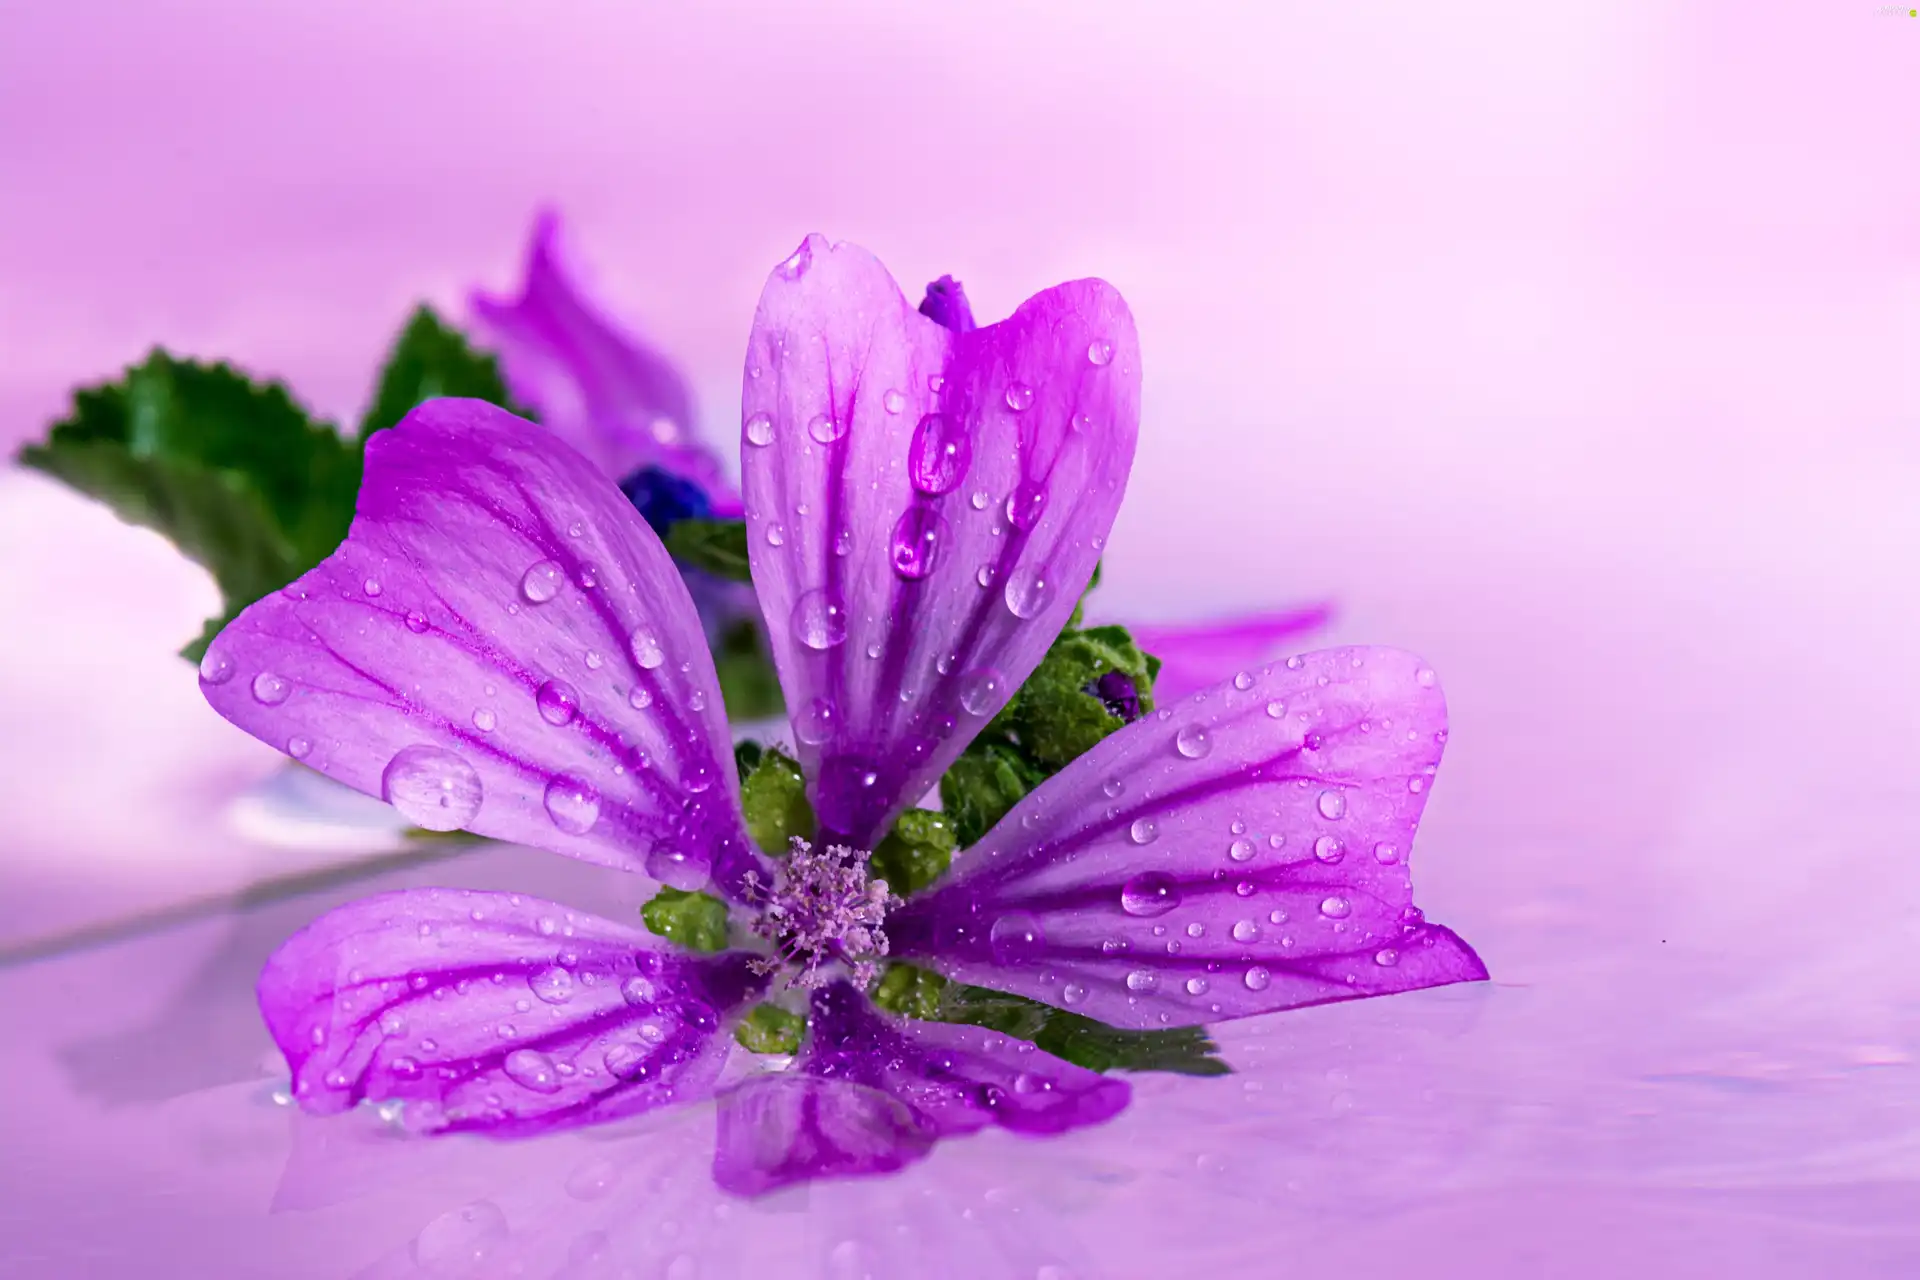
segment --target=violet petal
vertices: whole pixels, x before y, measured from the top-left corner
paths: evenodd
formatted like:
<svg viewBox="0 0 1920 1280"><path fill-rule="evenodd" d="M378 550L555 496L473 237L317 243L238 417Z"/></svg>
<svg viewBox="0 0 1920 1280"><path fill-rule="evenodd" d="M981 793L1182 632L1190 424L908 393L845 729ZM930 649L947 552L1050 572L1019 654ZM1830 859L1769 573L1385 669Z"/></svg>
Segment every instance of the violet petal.
<svg viewBox="0 0 1920 1280"><path fill-rule="evenodd" d="M1145 1028L1210 1022L1279 1009L1485 978L1487 971L1469 947L1449 930L1427 924L1412 902L1408 854L1446 736L1446 706L1432 670L1412 654L1385 648L1345 648L1309 654L1227 682L1114 733L1022 800L979 844L956 858L942 887L895 910L886 924L894 955L921 958L952 978L1029 996L1122 1027Z"/></svg>
<svg viewBox="0 0 1920 1280"><path fill-rule="evenodd" d="M268 962L259 981L259 1006L292 1070L295 1096L307 1111L328 1115L367 1101L403 1100L403 1123L415 1131L478 1129L521 1132L557 1125L601 1121L707 1095L728 1053L721 1019L764 986L744 952L699 959L667 950L649 935L533 897L451 889L412 889L379 895L335 909L287 940Z"/></svg>
<svg viewBox="0 0 1920 1280"><path fill-rule="evenodd" d="M928 285L918 309L919 313L945 328L956 333L967 333L978 327L961 282L946 274Z"/></svg>
<svg viewBox="0 0 1920 1280"><path fill-rule="evenodd" d="M1324 626L1332 614L1332 605L1325 604L1198 624L1126 624L1137 645L1163 662L1154 682L1155 699L1167 704L1231 677L1237 670L1258 668L1283 651L1282 646Z"/></svg>
<svg viewBox="0 0 1920 1280"><path fill-rule="evenodd" d="M687 380L668 358L618 327L584 298L560 262L558 216L548 211L537 219L530 244L520 296L511 300L476 292L471 305L499 354L506 379L515 398L537 410L543 421L615 479L623 479L644 465L654 465L696 483L709 494L721 515L735 515L738 505L718 455L697 440L692 399Z"/></svg>
<svg viewBox="0 0 1920 1280"><path fill-rule="evenodd" d="M482 401L431 400L369 442L357 513L347 539L333 555L288 587L255 603L216 637L202 666L201 690L217 711L250 733L350 787L388 799L417 826L475 831L697 888L711 867L730 891L755 859L738 814L736 773L712 659L677 566L614 484L557 437Z"/></svg>
<svg viewBox="0 0 1920 1280"><path fill-rule="evenodd" d="M842 980L814 993L810 1037L793 1072L750 1080L723 1101L716 1179L725 1187L750 1194L810 1178L876 1173L897 1169L924 1156L934 1139L964 1135L994 1124L1023 1134L1050 1135L1109 1120L1126 1107L1132 1092L1127 1083L1063 1061L1025 1041L968 1025L896 1020L881 1014L849 983Z"/></svg>
<svg viewBox="0 0 1920 1280"><path fill-rule="evenodd" d="M1120 501L1135 447L1140 364L1132 319L1118 293L1100 280L1073 281L1034 296L1006 321L958 335L917 313L872 254L815 235L771 275L756 313L743 388L743 473L754 577L823 828L852 844L869 848L901 806L924 793L1032 670L1066 621L1088 580Z"/></svg>

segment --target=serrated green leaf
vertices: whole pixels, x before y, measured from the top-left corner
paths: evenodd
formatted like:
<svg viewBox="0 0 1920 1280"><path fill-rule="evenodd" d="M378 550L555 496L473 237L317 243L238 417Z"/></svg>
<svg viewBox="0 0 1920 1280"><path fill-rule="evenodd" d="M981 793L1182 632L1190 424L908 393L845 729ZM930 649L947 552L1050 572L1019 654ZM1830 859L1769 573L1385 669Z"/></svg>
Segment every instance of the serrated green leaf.
<svg viewBox="0 0 1920 1280"><path fill-rule="evenodd" d="M783 714L785 707L777 672L762 646L759 628L753 621L744 619L729 625L713 652L717 676L729 719L738 722L766 719Z"/></svg>
<svg viewBox="0 0 1920 1280"><path fill-rule="evenodd" d="M869 864L873 875L885 881L891 892L900 897L907 897L928 887L948 868L956 845L955 823L941 811L913 808L903 812L872 854Z"/></svg>
<svg viewBox="0 0 1920 1280"><path fill-rule="evenodd" d="M771 856L782 857L788 853L792 838L812 839L815 831L815 818L806 794L805 779L797 762L777 748L766 748L742 784L742 805L748 831L762 851Z"/></svg>
<svg viewBox="0 0 1920 1280"><path fill-rule="evenodd" d="M738 1043L751 1052L759 1054L793 1054L800 1048L807 1023L806 1017L771 1004L762 1003L751 1009L735 1027L734 1035Z"/></svg>
<svg viewBox="0 0 1920 1280"><path fill-rule="evenodd" d="M53 425L45 442L22 449L19 461L105 503L125 520L156 530L212 574L224 597L224 611L186 651L195 657L220 626L248 604L309 570L337 546L350 523L360 475L359 450L328 425L309 416L278 383L255 383L228 365L183 361L157 350L117 382L76 391L73 414Z"/></svg>
<svg viewBox="0 0 1920 1280"><path fill-rule="evenodd" d="M394 342L379 376L373 399L358 428L360 440L398 423L407 413L428 399L447 396L479 399L497 404L524 417L533 417L529 411L512 403L496 357L474 347L463 333L444 322L432 308L423 304L416 308Z"/></svg>
<svg viewBox="0 0 1920 1280"><path fill-rule="evenodd" d="M688 950L700 953L713 953L724 949L727 943L728 909L724 901L707 894L664 887L641 908L642 922L652 932Z"/></svg>
<svg viewBox="0 0 1920 1280"><path fill-rule="evenodd" d="M943 811L953 820L958 845L965 848L978 842L1023 796L1045 779L1045 774L1024 757L1016 746L977 738L943 775L940 786Z"/></svg>
<svg viewBox="0 0 1920 1280"><path fill-rule="evenodd" d="M898 963L889 966L870 996L876 1005L901 1016L978 1026L1034 1043L1037 1047L1064 1060L1095 1071L1156 1071L1201 1076L1217 1076L1232 1072L1204 1027L1188 1027L1142 1032L1121 1029L1020 996L949 981L929 971Z"/></svg>
<svg viewBox="0 0 1920 1280"><path fill-rule="evenodd" d="M675 521L665 535L664 544L671 555L683 565L697 568L722 579L745 583L751 581L746 525L743 520L727 520L689 517Z"/></svg>

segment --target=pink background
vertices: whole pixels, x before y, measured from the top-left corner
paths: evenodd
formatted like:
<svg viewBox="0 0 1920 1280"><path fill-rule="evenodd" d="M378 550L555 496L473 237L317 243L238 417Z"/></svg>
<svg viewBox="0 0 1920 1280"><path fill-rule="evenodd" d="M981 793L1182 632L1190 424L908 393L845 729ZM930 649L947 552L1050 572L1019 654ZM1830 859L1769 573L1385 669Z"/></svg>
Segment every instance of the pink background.
<svg viewBox="0 0 1920 1280"><path fill-rule="evenodd" d="M989 317L1059 278L1103 274L1139 317L1148 387L1141 450L1099 597L1108 614L1157 620L1337 595L1334 637L1418 648L1446 679L1455 732L1418 850L1421 903L1482 948L1496 984L1256 1020L1222 1033L1241 1074L1218 1086L1156 1079L1113 1127L1044 1145L976 1137L891 1183L817 1189L805 1212L718 1204L702 1182L646 1167L711 1140L703 1116L609 1143L636 1199L562 1194L594 1141L294 1158L326 1142L263 1099L274 1081L246 988L275 939L364 884L27 963L34 943L382 847L360 827L286 845L233 818L232 796L277 764L204 708L174 650L212 606L211 586L158 542L29 475L0 478L0 1250L8 1276L509 1274L731 1275L1242 1276L1300 1274L1898 1276L1920 1272L1920 969L1920 67L1920 21L1845 4L1306 6L507 3L83 3L0 11L0 443L36 435L74 382L105 377L156 341L281 376L326 414L354 414L392 327L421 295L457 310L470 284L511 285L534 207L557 203L597 294L687 365L716 439L732 438L742 344L761 277L809 229L867 244L911 287L952 270ZM502 851L404 876L604 894L590 874ZM604 1230L613 1261L568 1258Z"/></svg>

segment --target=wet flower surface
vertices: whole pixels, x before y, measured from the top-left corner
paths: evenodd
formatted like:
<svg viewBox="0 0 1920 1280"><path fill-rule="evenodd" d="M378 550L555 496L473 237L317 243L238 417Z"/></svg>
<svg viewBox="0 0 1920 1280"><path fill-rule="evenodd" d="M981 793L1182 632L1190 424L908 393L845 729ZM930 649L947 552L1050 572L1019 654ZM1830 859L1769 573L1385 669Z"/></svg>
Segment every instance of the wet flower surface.
<svg viewBox="0 0 1920 1280"><path fill-rule="evenodd" d="M435 830L464 829L647 875L664 886L644 915L654 937L535 898L431 890L370 900L321 917L273 957L260 981L262 1011L294 1070L294 1098L317 1114L397 1101L409 1129L517 1132L628 1115L725 1091L715 1178L748 1193L818 1176L891 1171L925 1155L932 1140L992 1125L1038 1135L1111 1119L1129 1087L999 1028L924 1021L943 977L1118 1028L1151 1031L1485 977L1477 956L1413 907L1406 861L1447 732L1434 671L1398 650L1350 648L1297 657L1156 711L1115 717L1069 678L1067 691L1116 723L1105 740L1058 750L1059 772L1013 803L943 874L900 820L998 715L1074 618L1125 486L1137 421L1139 356L1125 304L1099 280L1059 285L986 328L941 325L916 313L870 254L811 236L768 280L745 361L742 442L749 548L818 833L756 843L748 825L768 816L738 780L705 638L674 564L626 495L556 435L477 401L433 401L370 443L357 519L338 553L220 633L200 666L208 700L238 725ZM751 1050L798 1052L786 1070L720 1085L729 1028ZM898 1021L862 996L887 956L920 963L889 990ZM771 989L812 991L802 1008L749 1004ZM907 891L905 903L868 865L883 854ZM727 950L755 934L769 951Z"/></svg>

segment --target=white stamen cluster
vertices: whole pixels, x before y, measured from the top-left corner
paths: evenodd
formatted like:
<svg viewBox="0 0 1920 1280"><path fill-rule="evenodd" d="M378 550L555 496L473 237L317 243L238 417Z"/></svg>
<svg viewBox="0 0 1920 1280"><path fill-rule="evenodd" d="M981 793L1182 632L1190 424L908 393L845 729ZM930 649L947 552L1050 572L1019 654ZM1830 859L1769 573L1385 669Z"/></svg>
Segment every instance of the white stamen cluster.
<svg viewBox="0 0 1920 1280"><path fill-rule="evenodd" d="M811 990L825 985L831 978L821 970L836 960L846 964L856 985L866 989L878 975L877 958L887 956L889 943L881 926L888 910L902 901L890 893L885 880L869 880L868 852L839 845L816 847L796 836L776 882L753 925L753 931L773 944L776 956L755 962L759 971L769 973L789 964L799 969L787 984Z"/></svg>

